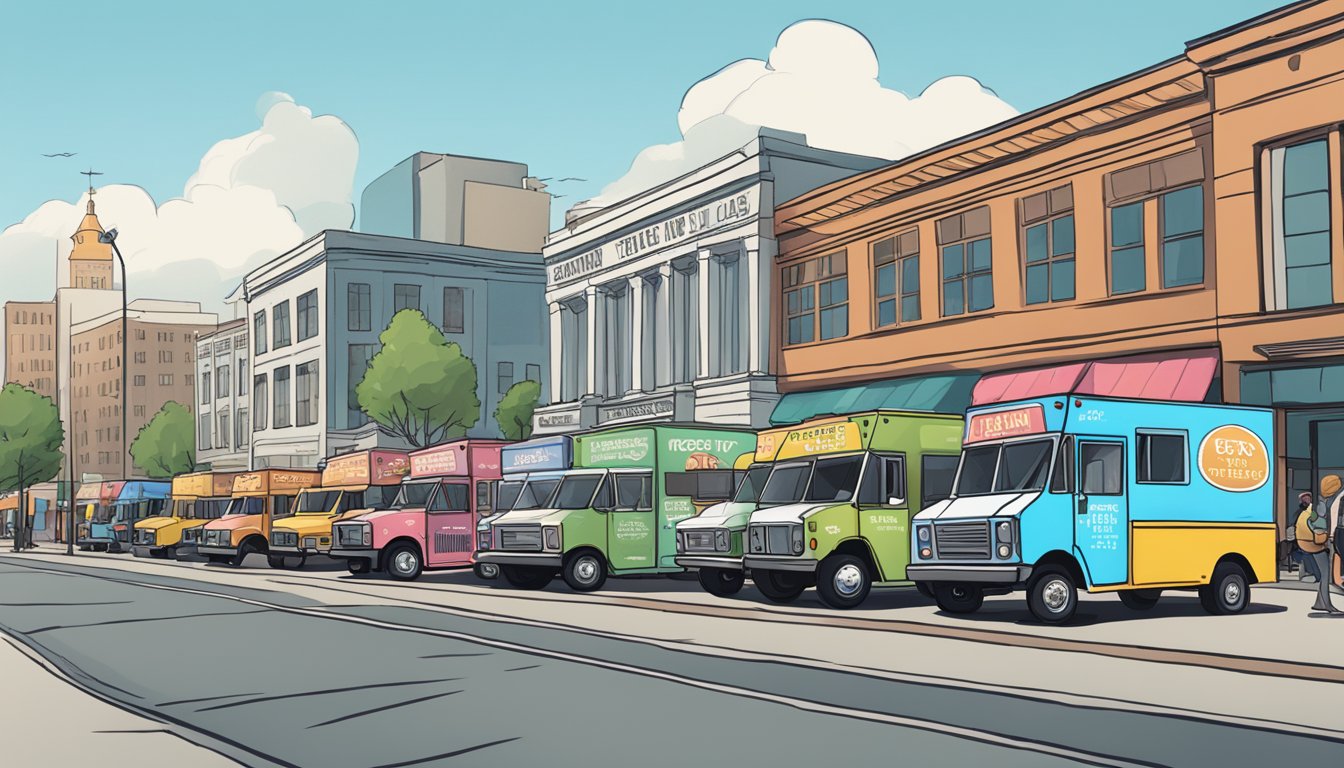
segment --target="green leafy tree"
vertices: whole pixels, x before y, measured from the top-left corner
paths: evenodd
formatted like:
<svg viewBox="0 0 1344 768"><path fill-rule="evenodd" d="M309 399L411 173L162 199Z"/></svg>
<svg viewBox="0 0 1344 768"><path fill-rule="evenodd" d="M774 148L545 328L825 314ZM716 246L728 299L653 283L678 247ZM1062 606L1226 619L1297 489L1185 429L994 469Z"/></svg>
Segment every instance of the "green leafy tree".
<svg viewBox="0 0 1344 768"><path fill-rule="evenodd" d="M19 495L19 512L15 516L14 549L18 551L30 541L27 529L27 509L26 490L32 486L52 480L59 472L62 461L61 446L65 437L58 410L52 400L18 384L12 383L0 387L0 493L17 491Z"/></svg>
<svg viewBox="0 0 1344 768"><path fill-rule="evenodd" d="M137 434L130 447L130 453L135 464L151 478L162 479L192 471L195 466L195 423L191 414L184 406L174 401L168 401Z"/></svg>
<svg viewBox="0 0 1344 768"><path fill-rule="evenodd" d="M528 440L532 433L532 418L540 397L540 383L532 380L523 380L512 385L501 399L494 415L505 440Z"/></svg>
<svg viewBox="0 0 1344 768"><path fill-rule="evenodd" d="M356 390L356 397L362 411L382 427L415 447L425 447L462 436L479 421L481 404L476 394L477 372L474 363L462 353L460 345L447 342L441 331L418 310L404 309L397 313L380 335L381 349L371 360Z"/></svg>

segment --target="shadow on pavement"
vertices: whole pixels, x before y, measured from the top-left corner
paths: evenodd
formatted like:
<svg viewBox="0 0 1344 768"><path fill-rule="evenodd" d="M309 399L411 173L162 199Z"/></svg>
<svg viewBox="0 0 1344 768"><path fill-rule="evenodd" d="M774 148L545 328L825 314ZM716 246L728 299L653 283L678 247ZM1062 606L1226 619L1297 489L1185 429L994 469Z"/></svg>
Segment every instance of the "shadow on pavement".
<svg viewBox="0 0 1344 768"><path fill-rule="evenodd" d="M1145 611L1132 610L1117 601L1090 600L1081 602L1073 620L1060 626L1065 628L1169 617L1208 616L1197 597L1163 597L1156 607ZM1016 625L1041 627L1042 623L1030 615L1024 599L988 602L979 612L971 614L955 614L938 611L938 615L949 619L976 622L1010 622ZM1254 603L1244 608L1243 615L1271 614L1288 612L1288 607L1272 604Z"/></svg>

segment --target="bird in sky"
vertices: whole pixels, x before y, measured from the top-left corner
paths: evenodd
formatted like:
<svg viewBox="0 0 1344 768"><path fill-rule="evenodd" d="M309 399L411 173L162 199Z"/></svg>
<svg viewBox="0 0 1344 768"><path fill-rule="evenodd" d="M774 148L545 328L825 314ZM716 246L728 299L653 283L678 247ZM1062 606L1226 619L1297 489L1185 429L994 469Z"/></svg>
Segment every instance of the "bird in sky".
<svg viewBox="0 0 1344 768"><path fill-rule="evenodd" d="M78 153L72 152L63 152L59 153L43 154L44 157L50 158L59 157L63 157L68 158L76 155Z"/></svg>
<svg viewBox="0 0 1344 768"><path fill-rule="evenodd" d="M572 181L576 181L585 182L588 180L583 178L573 177L566 177L558 180L561 182Z"/></svg>

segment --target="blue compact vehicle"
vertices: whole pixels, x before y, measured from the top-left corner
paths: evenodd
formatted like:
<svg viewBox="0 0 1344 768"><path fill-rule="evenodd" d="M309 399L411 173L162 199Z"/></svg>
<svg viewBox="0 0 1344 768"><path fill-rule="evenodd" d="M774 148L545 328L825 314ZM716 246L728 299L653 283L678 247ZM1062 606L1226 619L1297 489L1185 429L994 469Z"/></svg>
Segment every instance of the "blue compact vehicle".
<svg viewBox="0 0 1344 768"><path fill-rule="evenodd" d="M159 515L170 502L171 483L167 481L133 481L120 482L120 489L113 501L96 506L86 527L81 525L79 545L102 551L117 552L129 552L131 545L131 532L135 523L148 517Z"/></svg>
<svg viewBox="0 0 1344 768"><path fill-rule="evenodd" d="M491 522L514 508L533 509L545 506L567 470L573 467L573 443L569 435L533 439L504 446L501 451L501 473L493 515L480 519L477 529L477 552L491 549ZM474 574L483 579L497 579L500 573L498 564L477 562L473 567Z"/></svg>
<svg viewBox="0 0 1344 768"><path fill-rule="evenodd" d="M1277 580L1272 411L1258 408L1063 395L976 408L968 411L962 453L952 497L920 512L913 520L910 577L948 613L977 611L986 595L1025 589L1030 610L1042 622L1065 623L1076 613L1078 586L1093 592L1115 591L1124 604L1136 610L1152 608L1165 589L1195 590L1209 613L1237 613L1248 605L1250 584Z"/></svg>

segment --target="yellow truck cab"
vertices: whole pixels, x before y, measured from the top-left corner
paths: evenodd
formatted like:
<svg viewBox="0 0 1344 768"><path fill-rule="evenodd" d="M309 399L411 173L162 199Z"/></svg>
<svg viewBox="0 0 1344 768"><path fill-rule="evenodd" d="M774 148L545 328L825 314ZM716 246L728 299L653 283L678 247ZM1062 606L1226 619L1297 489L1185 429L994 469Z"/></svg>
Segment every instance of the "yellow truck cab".
<svg viewBox="0 0 1344 768"><path fill-rule="evenodd" d="M321 469L320 485L303 490L298 497L294 514L272 526L269 538L270 557L280 559L297 557L300 567L310 554L330 554L334 523L378 509L387 509L398 494L401 481L410 471L407 452L392 450L366 450L327 459Z"/></svg>
<svg viewBox="0 0 1344 768"><path fill-rule="evenodd" d="M222 517L229 504L233 480L238 473L198 472L175 476L171 481L170 502L161 515L150 517L135 523L132 551L135 557L179 558L196 553L200 528L210 520Z"/></svg>
<svg viewBox="0 0 1344 768"><path fill-rule="evenodd" d="M201 542L197 551L213 563L241 566L249 553L267 554L271 567L283 567L283 555L278 563L269 557L268 535L274 521L285 518L293 513L296 497L301 491L319 483L320 475L316 471L285 469L265 469L237 475L233 482L230 504L224 515L218 519L207 522L201 529Z"/></svg>

